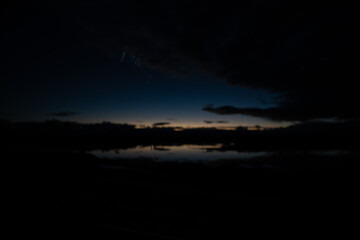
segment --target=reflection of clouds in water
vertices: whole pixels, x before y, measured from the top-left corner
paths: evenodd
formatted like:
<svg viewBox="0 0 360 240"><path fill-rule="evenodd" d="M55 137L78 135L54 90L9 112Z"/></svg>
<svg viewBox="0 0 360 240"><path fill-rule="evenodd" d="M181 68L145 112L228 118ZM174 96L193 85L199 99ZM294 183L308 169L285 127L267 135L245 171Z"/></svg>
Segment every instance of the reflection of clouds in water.
<svg viewBox="0 0 360 240"><path fill-rule="evenodd" d="M215 161L221 159L236 159L243 160L267 155L270 153L262 152L239 152L234 150L218 151L208 151L208 149L219 149L224 145L220 144L214 145L189 145L167 146L158 145L156 146L138 146L134 148L126 149L116 149L108 151L95 150L88 152L100 158L114 159L118 158L129 159L134 159L151 158L157 161L205 161Z"/></svg>
<svg viewBox="0 0 360 240"><path fill-rule="evenodd" d="M210 148L213 149L219 149L223 147L225 145L221 144L218 144L214 145L186 145L187 148L194 149L200 149L205 150Z"/></svg>

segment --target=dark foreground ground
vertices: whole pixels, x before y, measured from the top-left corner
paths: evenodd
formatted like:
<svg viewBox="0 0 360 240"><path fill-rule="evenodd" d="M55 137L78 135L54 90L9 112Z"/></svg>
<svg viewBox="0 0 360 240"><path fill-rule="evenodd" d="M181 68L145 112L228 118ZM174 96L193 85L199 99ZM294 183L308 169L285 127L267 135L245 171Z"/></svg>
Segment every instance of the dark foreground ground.
<svg viewBox="0 0 360 240"><path fill-rule="evenodd" d="M13 236L20 234L38 237L42 236L50 239L57 236L114 236L118 239L205 239L211 237L222 239L230 239L247 236L273 236L287 238L299 236L305 237L344 236L358 234L359 202L359 159L355 156L329 157L304 154L278 154L268 158L258 159L250 164L236 161L219 161L211 164L191 163L159 163L149 159L135 161L131 160L111 161L101 160L91 155L76 153L53 152L41 153L3 153L2 162L2 218L6 224L2 227Z"/></svg>

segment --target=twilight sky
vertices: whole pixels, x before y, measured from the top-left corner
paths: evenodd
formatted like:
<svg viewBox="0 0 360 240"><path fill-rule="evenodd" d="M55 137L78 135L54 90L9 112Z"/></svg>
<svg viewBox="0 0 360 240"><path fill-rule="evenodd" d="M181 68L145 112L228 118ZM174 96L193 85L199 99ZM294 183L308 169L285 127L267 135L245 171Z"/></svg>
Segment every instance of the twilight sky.
<svg viewBox="0 0 360 240"><path fill-rule="evenodd" d="M349 120L359 118L358 91L354 84L359 75L359 37L355 34L359 26L359 15L346 3L307 4L302 1L244 1L236 6L222 1L75 1L6 1L2 12L0 58L1 63L0 118L17 121L57 119L85 122L107 121L145 125L161 122L176 126L192 127L205 126L280 126L317 119Z"/></svg>

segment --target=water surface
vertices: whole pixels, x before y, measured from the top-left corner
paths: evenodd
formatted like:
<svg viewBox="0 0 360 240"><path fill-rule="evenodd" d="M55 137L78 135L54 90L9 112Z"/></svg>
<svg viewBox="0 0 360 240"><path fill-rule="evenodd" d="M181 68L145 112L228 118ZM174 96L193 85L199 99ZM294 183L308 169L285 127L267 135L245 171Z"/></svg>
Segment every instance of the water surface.
<svg viewBox="0 0 360 240"><path fill-rule="evenodd" d="M230 150L222 151L223 144L209 145L200 145L184 144L186 145L168 146L138 146L133 148L125 149L99 150L95 150L88 152L100 158L113 159L142 159L147 158L153 159L156 161L214 161L222 159L249 159L257 157L265 156L270 154L269 152L255 151L254 152L248 151L244 151L240 152L236 150Z"/></svg>

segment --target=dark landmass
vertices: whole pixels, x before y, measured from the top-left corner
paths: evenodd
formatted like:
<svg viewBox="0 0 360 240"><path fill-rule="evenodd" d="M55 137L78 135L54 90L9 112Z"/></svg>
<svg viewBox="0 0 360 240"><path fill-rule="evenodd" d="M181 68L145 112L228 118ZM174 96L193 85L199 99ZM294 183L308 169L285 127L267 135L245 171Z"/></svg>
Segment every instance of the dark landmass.
<svg viewBox="0 0 360 240"><path fill-rule="evenodd" d="M146 146L155 145L208 144L221 143L234 149L269 150L279 151L296 150L347 149L353 151L359 151L356 139L360 134L360 124L358 120L338 122L310 122L293 125L286 128L280 128L260 130L249 130L245 127L240 126L235 130L224 130L213 128L178 129L173 127L149 128L137 129L134 125L124 124L114 124L106 121L100 124L82 124L74 122L66 122L55 120L43 122L30 122L18 123L4 122L0 124L0 131L4 150L16 150L40 148L42 149L75 150L110 149L124 149L142 145Z"/></svg>
<svg viewBox="0 0 360 240"><path fill-rule="evenodd" d="M170 128L137 129L133 126L106 123L87 125L67 122L50 121L43 123L2 123L1 136L5 142L2 146L2 172L4 217L8 220L5 227L15 234L20 230L45 236L66 235L74 232L83 235L107 237L114 234L125 239L198 239L213 237L226 239L248 235L257 236L274 236L286 238L290 236L322 236L327 235L342 236L356 234L359 205L358 187L360 166L357 141L352 137L359 133L358 123L316 123L295 125L287 128L261 131L249 131L242 127L232 131L209 129L188 129L178 132ZM153 159L123 159L119 160L101 159L80 152L90 149L119 147L127 148L142 144L150 144L161 150L167 149L156 145L172 145L188 143L205 144L223 142L221 149L207 149L208 151L247 150L272 150L274 154L245 161L221 160L210 162L158 162ZM306 150L321 149L347 149L348 154L327 156L311 154Z"/></svg>
<svg viewBox="0 0 360 240"><path fill-rule="evenodd" d="M193 163L155 162L149 159L138 161L129 160L117 161L100 160L93 156L86 154L57 152L25 153L2 155L4 215L8 220L7 225L23 231L48 236L76 233L103 236L115 234L126 239L194 239L213 237L224 238L240 237L249 233L255 236L269 236L288 237L288 231L299 236L324 236L324 231L328 234L353 235L357 225L354 219L359 213L358 195L359 165L354 157L344 158L332 157L320 158L302 154L273 156L269 159L258 159L258 162L277 162L279 167L267 168L260 164L250 168L236 161L221 161L211 164ZM312 164L321 162L325 165ZM332 164L336 162L341 165Z"/></svg>

